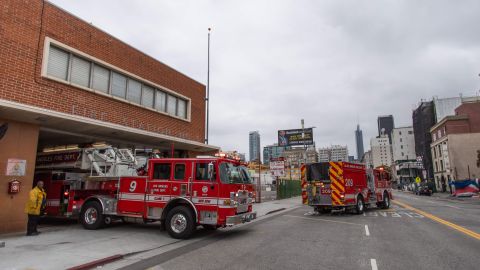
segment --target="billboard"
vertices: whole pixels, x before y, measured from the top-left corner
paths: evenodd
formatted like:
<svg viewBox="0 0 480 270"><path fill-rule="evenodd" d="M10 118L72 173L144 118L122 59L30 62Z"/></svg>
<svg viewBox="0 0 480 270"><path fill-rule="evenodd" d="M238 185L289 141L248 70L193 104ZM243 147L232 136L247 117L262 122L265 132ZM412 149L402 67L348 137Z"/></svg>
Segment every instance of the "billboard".
<svg viewBox="0 0 480 270"><path fill-rule="evenodd" d="M294 146L313 145L313 129L311 128L304 128L306 129L279 130L278 133L278 145L281 146ZM304 132L304 136L302 136L303 131Z"/></svg>

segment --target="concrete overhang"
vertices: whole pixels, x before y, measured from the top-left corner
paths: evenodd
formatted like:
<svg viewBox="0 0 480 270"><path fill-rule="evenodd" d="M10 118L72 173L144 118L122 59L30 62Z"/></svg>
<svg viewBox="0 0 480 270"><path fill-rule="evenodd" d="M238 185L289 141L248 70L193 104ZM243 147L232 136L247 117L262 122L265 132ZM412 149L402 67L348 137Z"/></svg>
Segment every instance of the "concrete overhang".
<svg viewBox="0 0 480 270"><path fill-rule="evenodd" d="M40 126L40 130L49 133L55 133L80 137L86 137L101 140L146 147L159 148L172 148L172 142L175 149L199 152L207 152L218 151L220 147L205 144L200 142L157 133L136 128L129 127L76 115L68 114L24 104L0 99L0 118L33 124Z"/></svg>

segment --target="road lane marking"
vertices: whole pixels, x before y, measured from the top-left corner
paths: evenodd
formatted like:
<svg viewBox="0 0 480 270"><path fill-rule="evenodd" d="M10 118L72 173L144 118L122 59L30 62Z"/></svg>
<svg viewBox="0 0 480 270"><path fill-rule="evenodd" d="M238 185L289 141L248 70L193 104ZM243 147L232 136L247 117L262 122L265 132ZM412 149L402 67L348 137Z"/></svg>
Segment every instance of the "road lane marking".
<svg viewBox="0 0 480 270"><path fill-rule="evenodd" d="M455 206L453 206L449 205L444 205L444 206L449 207L460 210L463 209Z"/></svg>
<svg viewBox="0 0 480 270"><path fill-rule="evenodd" d="M378 270L377 263L376 264L376 259L371 259L371 264L372 270Z"/></svg>
<svg viewBox="0 0 480 270"><path fill-rule="evenodd" d="M363 224L354 223L339 221L325 219L313 218L302 217L298 216L290 215L282 215L288 217L292 217L302 219L318 221L322 221L336 223L352 225L363 226Z"/></svg>
<svg viewBox="0 0 480 270"><path fill-rule="evenodd" d="M365 228L366 236L370 236L370 234L369 230L368 225L365 225Z"/></svg>
<svg viewBox="0 0 480 270"><path fill-rule="evenodd" d="M478 240L480 240L480 234L477 233L455 224L428 213L413 207L397 200L393 202L408 209L416 212L424 216L447 226L453 229L463 233L469 236Z"/></svg>

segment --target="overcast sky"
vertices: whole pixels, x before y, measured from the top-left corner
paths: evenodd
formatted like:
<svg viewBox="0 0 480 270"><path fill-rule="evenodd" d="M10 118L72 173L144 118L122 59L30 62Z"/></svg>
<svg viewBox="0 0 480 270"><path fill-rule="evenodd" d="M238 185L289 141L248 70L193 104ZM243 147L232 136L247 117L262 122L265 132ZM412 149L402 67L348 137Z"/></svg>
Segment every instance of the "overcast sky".
<svg viewBox="0 0 480 270"><path fill-rule="evenodd" d="M182 0L163 1L89 0L76 1L66 0L53 0L52 2L168 65L205 84L207 76L207 28L212 27L211 42L210 103L210 143L226 150L238 150L248 154L248 131L260 130L262 147L277 141L277 129L300 128L300 119L304 118L306 126L315 126L314 137L317 148L334 144L348 145L350 155L356 154L354 136L357 120L363 130L365 150L370 149L369 140L377 134L376 120L378 115L393 114L396 127L411 125L411 112L421 99L477 94L480 87L480 1L415 1L340 1L274 0L270 1Z"/></svg>

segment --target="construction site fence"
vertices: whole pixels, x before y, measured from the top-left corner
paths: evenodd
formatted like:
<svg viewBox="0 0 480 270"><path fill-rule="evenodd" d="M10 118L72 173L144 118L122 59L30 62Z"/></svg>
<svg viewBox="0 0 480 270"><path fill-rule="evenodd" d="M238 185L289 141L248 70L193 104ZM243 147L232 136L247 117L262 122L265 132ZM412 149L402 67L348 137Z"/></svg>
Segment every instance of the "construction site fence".
<svg viewBox="0 0 480 270"><path fill-rule="evenodd" d="M284 180L278 180L279 182L278 181L277 199L282 199L289 198L302 195L301 194L301 181L299 180L288 180L282 179Z"/></svg>

